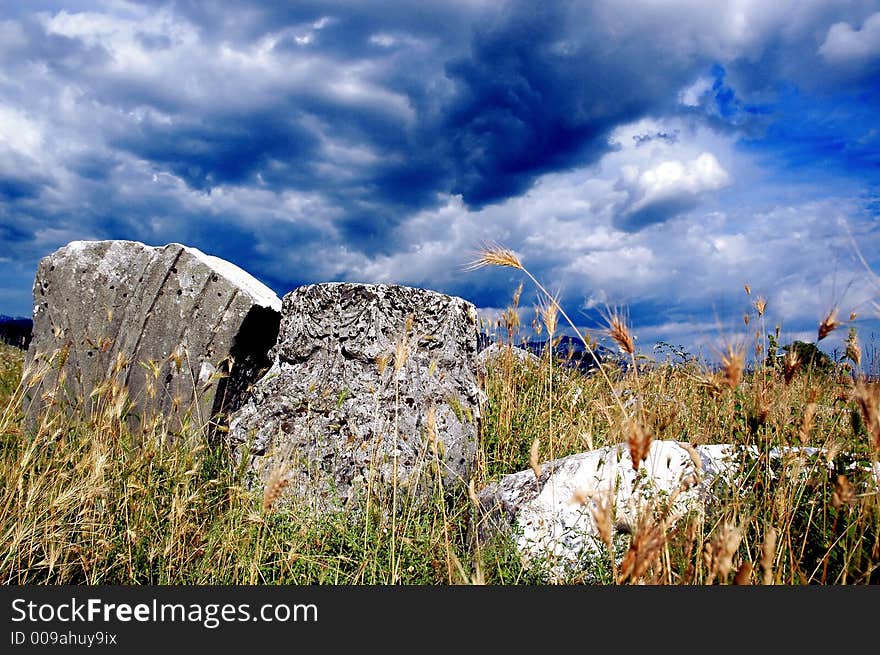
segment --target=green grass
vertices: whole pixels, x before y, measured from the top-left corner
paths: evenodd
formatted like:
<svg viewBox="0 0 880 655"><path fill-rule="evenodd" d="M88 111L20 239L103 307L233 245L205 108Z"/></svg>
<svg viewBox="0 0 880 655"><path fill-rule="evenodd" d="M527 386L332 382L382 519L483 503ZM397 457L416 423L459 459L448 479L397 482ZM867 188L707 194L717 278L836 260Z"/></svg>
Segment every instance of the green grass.
<svg viewBox="0 0 880 655"><path fill-rule="evenodd" d="M0 407L6 407L9 403L12 396L19 385L21 378L21 374L24 357L24 353L21 349L10 346L0 342Z"/></svg>

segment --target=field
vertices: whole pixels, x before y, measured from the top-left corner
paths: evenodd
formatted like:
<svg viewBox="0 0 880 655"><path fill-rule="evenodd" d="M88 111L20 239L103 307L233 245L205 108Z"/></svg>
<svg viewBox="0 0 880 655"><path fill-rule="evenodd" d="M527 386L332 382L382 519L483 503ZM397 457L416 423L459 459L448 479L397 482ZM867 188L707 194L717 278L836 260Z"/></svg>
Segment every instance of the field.
<svg viewBox="0 0 880 655"><path fill-rule="evenodd" d="M868 472L880 449L880 385L865 375L857 334L852 332L846 360L834 363L806 347L783 349L763 326L763 300L749 296L754 342L743 348L719 343L720 365L715 368L665 344L644 355L633 346L632 329L619 313L609 312L605 337L627 355L629 366L610 365L585 376L547 354L536 364L521 366L505 355L491 363L481 381L489 399L479 436L477 469L472 489L548 460L610 444L667 440L700 443L731 443L754 447L757 457L741 470L739 482L706 511L667 525L658 515L646 516L634 533L607 537L604 554L562 579L551 578L540 562L523 565L509 535L478 541L474 536L475 506L467 486L439 491L427 509L400 503L393 518L389 507L314 517L292 505L274 502L273 489L259 494L246 488L222 441L206 439L204 427L192 424L177 434L157 423L146 439L130 434L125 417L125 390L106 384L98 409L88 414L46 411L38 425L26 429L21 418L23 350L0 345L0 579L5 584L550 584L863 584L880 582L880 497ZM769 456L772 447L813 446L823 449L818 459L780 462ZM539 309L540 329L549 337L559 333L564 313L552 300ZM498 327L510 342L518 340L521 330L515 301ZM822 322L825 330L848 329L832 315ZM516 266L497 251L485 264Z"/></svg>

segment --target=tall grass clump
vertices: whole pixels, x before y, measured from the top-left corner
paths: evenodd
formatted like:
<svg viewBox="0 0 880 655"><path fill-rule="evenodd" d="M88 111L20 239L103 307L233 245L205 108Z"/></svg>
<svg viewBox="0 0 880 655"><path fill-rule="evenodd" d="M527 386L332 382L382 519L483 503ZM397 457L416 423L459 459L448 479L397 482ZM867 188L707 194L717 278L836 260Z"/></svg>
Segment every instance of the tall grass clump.
<svg viewBox="0 0 880 655"><path fill-rule="evenodd" d="M688 444L729 444L737 465L729 473L716 479L707 510L668 524L660 514L648 515L632 534L617 535L617 545L602 527L613 512L601 499L587 499L611 560L596 559L592 576L574 570L569 581L594 580L664 584L861 584L880 581L880 502L878 498L880 438L880 382L871 380L860 370L861 356L856 327L851 327L844 362L826 362L814 344L795 343L781 349L778 328L769 333L765 322L769 302L746 287L749 304L743 323L753 330L750 354L747 339L725 339L718 345L716 363L702 362L679 348L675 362L637 354L632 329L619 311L607 311L603 333L631 365L607 364L587 377L564 367L564 362L545 359L530 365L514 365L512 357L497 357L486 376L487 392L503 401L489 407L483 444L490 447L490 476L542 465L543 461L603 445L626 444L635 462L644 455L652 440L673 440ZM559 303L511 251L495 244L486 248L470 268L501 266L520 270L535 286L543 303ZM846 325L835 308L817 321L817 341ZM560 306L559 312L590 353L594 344L584 330L577 329ZM541 438L540 457L529 456L529 443ZM555 380L555 403L547 403L541 395L549 393L550 380ZM508 342L519 339L507 322ZM555 443L553 456L543 444ZM611 576L601 572L610 564ZM516 401L506 396L514 390Z"/></svg>
<svg viewBox="0 0 880 655"><path fill-rule="evenodd" d="M464 488L448 491L439 484L434 502L416 507L401 493L391 503L380 497L367 511L329 513L316 516L295 502L278 503L287 483L281 473L261 489L250 489L224 441L209 426L183 421L185 432L169 427L182 422L150 420L151 431L146 435L112 397L113 385L98 384L90 403L80 398L81 405L102 409L78 412L68 402L53 404L51 388L43 394L48 403L33 427L25 428L21 408L27 387L47 371L26 371L22 382L22 352L4 347L1 351L3 396L0 420L0 554L0 580L6 584L411 584L471 583L479 569L470 552L469 522L472 505ZM516 580L524 570L503 546L484 548L485 555L504 562L504 580Z"/></svg>

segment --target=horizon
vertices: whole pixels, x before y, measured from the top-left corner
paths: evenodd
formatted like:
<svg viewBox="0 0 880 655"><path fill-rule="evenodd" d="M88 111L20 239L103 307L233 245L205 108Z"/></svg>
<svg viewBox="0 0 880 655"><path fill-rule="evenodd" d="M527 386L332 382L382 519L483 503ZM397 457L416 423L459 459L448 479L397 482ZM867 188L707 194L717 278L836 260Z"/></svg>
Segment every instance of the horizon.
<svg viewBox="0 0 880 655"><path fill-rule="evenodd" d="M780 345L798 340L840 353L850 325L871 349L880 324L880 1L752 3L635 0L561 3L495 2L271 3L234 0L218 12L209 2L93 1L37 1L0 8L0 308L0 315L31 317L37 261L74 239L130 239L157 246L178 242L232 262L283 296L302 284L333 281L400 284L428 288L468 299L488 322L498 318L522 281L521 319L527 330L539 297L520 271L494 268L465 271L484 244L495 242L513 250L577 323L598 336L609 308L623 308L643 353L660 341L709 354L736 340L751 344L757 328L766 336L780 326ZM817 343L817 326L835 308L844 325ZM768 305L762 321L754 321L754 303L761 297Z"/></svg>

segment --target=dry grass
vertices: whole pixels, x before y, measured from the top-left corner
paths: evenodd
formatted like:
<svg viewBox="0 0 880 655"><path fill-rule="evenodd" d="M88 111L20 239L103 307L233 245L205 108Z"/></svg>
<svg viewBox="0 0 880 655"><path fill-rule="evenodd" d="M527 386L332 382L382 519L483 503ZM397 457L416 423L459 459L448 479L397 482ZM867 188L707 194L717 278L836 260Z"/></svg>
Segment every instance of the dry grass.
<svg viewBox="0 0 880 655"><path fill-rule="evenodd" d="M755 363L748 368L745 348L726 341L719 349L717 370L686 356L676 365L644 358L645 365L604 369L601 374L584 377L563 367L564 361L536 366L510 366L501 358L486 378L490 398L505 398L508 390L515 390L517 401L497 404L487 418L489 475L520 470L550 456L545 449L538 458L524 446L540 435L542 446L550 424L557 457L605 445L627 443L633 462L639 462L652 438L698 443L732 443L753 449L732 485L717 490L724 499L699 521L670 526L657 516L647 516L633 536L625 539L622 559L617 559L602 528L613 511L576 492L571 502L592 503L591 514L608 553L611 578L596 573L593 580L685 584L804 584L857 584L880 581L880 504L875 483L868 472L880 453L880 383L866 381L857 369L862 362L854 327L848 340L848 357L856 369L836 366L829 371L803 359L798 350L779 351L776 335L755 332ZM632 359L637 354L633 329L617 312L608 312L605 335ZM771 457L771 450L803 445L819 449L820 455L811 461L791 456ZM481 260L484 266L499 260L530 275L519 257L500 256L506 250L497 246ZM763 326L768 304L762 296L750 302L747 325ZM820 337L841 326L833 310L820 323ZM496 439L504 444L516 438L521 448L493 448ZM552 378L556 402L550 403L544 398ZM516 326L510 326L509 343L516 343ZM635 400L622 407L620 398Z"/></svg>
<svg viewBox="0 0 880 655"><path fill-rule="evenodd" d="M856 369L821 371L792 351L747 365L745 349L721 344L717 370L684 353L675 365L639 354L637 331L619 312L609 313L605 336L639 366L606 365L593 375L583 375L549 354L535 362L521 362L510 349L489 363L480 383L490 398L480 428L476 472L461 488L445 489L438 470L428 470L435 501L416 510L404 494L372 498L367 510L315 517L293 503L277 503L288 479L280 469L263 491L249 490L223 443L209 440L205 426L190 420L183 435L156 418L146 436L128 431L126 390L108 381L90 401L94 411L77 413L57 399L30 429L22 425L21 351L0 346L0 536L0 581L7 584L543 584L555 581L539 563L524 564L508 537L479 543L473 537L479 488L505 474L530 469L539 478L549 460L607 445L627 444L634 462L640 461L652 440L735 444L751 449L733 483L713 490L720 499L707 513L670 523L661 510L644 516L631 534L615 531L612 498L576 495L570 500L588 506L605 553L566 581L612 584L861 584L880 581L880 502L864 471L880 453L880 385L860 376L855 337L849 359ZM494 245L481 254L474 267L501 266L521 271L544 294L537 313L549 334L558 334L564 320L591 353L596 344L575 328L557 299L532 277L517 254ZM509 346L520 341L519 288L499 327ZM771 450L804 445L821 449L814 459L771 457ZM393 355L376 362L378 370L401 367L410 345L402 339ZM763 324L768 306L748 290L751 327ZM436 419L429 411L426 450L437 449ZM820 322L826 332L841 326L833 311ZM699 455L690 448L697 472L688 485L701 481ZM766 353L762 334L757 335L756 352ZM31 380L46 372L30 371Z"/></svg>
<svg viewBox="0 0 880 655"><path fill-rule="evenodd" d="M635 343L631 332L627 325L625 320L619 312L615 311L610 313L607 319L608 325L607 335L620 347L620 349L631 357L635 355Z"/></svg>

